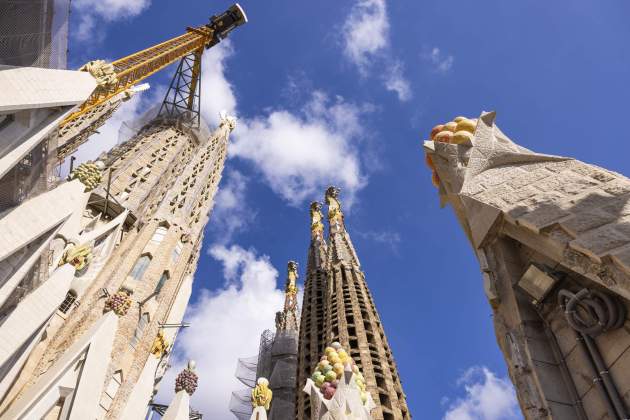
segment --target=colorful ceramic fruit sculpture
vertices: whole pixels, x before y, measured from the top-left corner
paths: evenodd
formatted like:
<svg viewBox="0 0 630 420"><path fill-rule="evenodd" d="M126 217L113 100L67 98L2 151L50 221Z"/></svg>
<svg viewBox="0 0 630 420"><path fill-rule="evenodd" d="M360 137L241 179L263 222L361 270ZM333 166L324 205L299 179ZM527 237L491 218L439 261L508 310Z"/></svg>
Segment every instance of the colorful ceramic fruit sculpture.
<svg viewBox="0 0 630 420"><path fill-rule="evenodd" d="M477 124L477 119L469 119L465 117L459 116L452 121L442 124L436 125L432 130L430 134L430 140L437 142L441 142L453 144L472 144L472 141ZM426 163L432 171L432 182L436 187L439 186L439 178L435 170L434 164L430 156L426 154Z"/></svg>
<svg viewBox="0 0 630 420"><path fill-rule="evenodd" d="M188 366L183 370L179 374L176 378L175 385L175 391L176 393L184 389L190 396L194 393L198 385L198 375L194 372L195 368L195 361L189 361Z"/></svg>
<svg viewBox="0 0 630 420"><path fill-rule="evenodd" d="M127 312L131 306L132 302L127 292L121 290L116 293L112 295L106 300L105 305L105 311L112 311L119 316L126 316Z"/></svg>
<svg viewBox="0 0 630 420"><path fill-rule="evenodd" d="M98 186L101 180L101 172L98 165L94 163L83 163L73 170L69 176L69 180L77 179L86 186L85 191L91 191Z"/></svg>
<svg viewBox="0 0 630 420"><path fill-rule="evenodd" d="M364 378L354 361L338 342L333 342L330 347L325 348L325 354L321 359L316 368L311 378L317 387L319 388L325 399L329 400L333 398L337 389L339 382L345 370L351 370L354 374L355 382L361 393L361 401L365 404L367 400L367 392Z"/></svg>

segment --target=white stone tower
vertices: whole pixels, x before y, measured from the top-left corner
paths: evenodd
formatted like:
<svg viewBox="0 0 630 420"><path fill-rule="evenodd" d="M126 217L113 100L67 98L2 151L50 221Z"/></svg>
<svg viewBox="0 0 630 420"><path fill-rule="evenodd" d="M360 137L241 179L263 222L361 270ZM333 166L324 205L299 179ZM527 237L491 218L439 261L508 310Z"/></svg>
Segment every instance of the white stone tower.
<svg viewBox="0 0 630 420"><path fill-rule="evenodd" d="M198 76L193 67L180 67L159 115L147 124L131 139L100 157L96 164L81 165L72 175L73 180L54 190L58 200L39 203L38 211L24 212L23 207L45 195L39 196L16 209L16 220L21 216L46 219L51 214L65 222L61 228L48 224L46 245L51 247L49 272L64 281L46 282L50 290L36 296L45 304L18 305L16 309L31 308L28 317L16 317L15 311L3 314L7 319L0 329L9 339L4 341L6 357L0 360L1 419L29 418L100 419L142 419L167 365L168 357L190 295L203 235L226 158L228 138L235 125L235 118L223 116L220 126L210 134L199 116L197 100L187 101L184 107L169 107L178 96L194 97L198 84L189 81ZM34 324L20 331L20 321ZM12 339L12 334L25 335L19 342Z"/></svg>

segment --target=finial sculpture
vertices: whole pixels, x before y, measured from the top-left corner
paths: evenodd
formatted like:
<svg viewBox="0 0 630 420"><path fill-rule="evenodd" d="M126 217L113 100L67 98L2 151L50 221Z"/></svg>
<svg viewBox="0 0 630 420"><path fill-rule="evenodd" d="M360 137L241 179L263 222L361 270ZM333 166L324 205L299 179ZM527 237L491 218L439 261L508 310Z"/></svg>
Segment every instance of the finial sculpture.
<svg viewBox="0 0 630 420"><path fill-rule="evenodd" d="M250 420L267 420L267 412L270 408L273 394L269 387L269 381L263 377L257 379L257 385L253 389L251 395L251 402L253 407L253 411Z"/></svg>
<svg viewBox="0 0 630 420"><path fill-rule="evenodd" d="M112 295L106 300L105 307L105 312L112 311L120 317L125 316L132 304L131 298L127 292L123 290L119 290L119 291Z"/></svg>
<svg viewBox="0 0 630 420"><path fill-rule="evenodd" d="M303 391L310 396L313 420L367 420L372 419L370 412L375 406L372 397L367 391L364 378L354 361L338 342L335 342L325 349L325 354L319 362L313 375L309 378Z"/></svg>
<svg viewBox="0 0 630 420"><path fill-rule="evenodd" d="M335 230L343 226L343 213L341 208L341 204L339 198L340 189L334 186L330 186L326 191L325 195L325 199L328 206L328 217L331 229Z"/></svg>
<svg viewBox="0 0 630 420"><path fill-rule="evenodd" d="M193 394L197 387L198 376L194 372L195 366L195 362L190 360L187 366L177 377L175 383L175 395L171 403L161 419L166 420L188 420L190 417L190 404L189 406L190 396Z"/></svg>
<svg viewBox="0 0 630 420"><path fill-rule="evenodd" d="M78 69L81 71L86 71L90 73L94 78L98 86L103 88L107 88L114 85L118 81L116 72L114 66L110 63L103 60L94 60L87 63Z"/></svg>
<svg viewBox="0 0 630 420"><path fill-rule="evenodd" d="M154 342L151 349L151 353L159 359L165 353L167 348L169 344L165 337L162 329L160 329L154 340Z"/></svg>
<svg viewBox="0 0 630 420"><path fill-rule="evenodd" d="M474 133L477 126L477 119L469 119L462 116L458 116L452 121L442 124L436 125L432 130L430 134L430 140L443 143L458 144L472 145L472 141L474 137ZM435 169L435 166L430 155L426 154L425 159L426 163L432 171L432 182L434 186L439 187L440 180Z"/></svg>
<svg viewBox="0 0 630 420"><path fill-rule="evenodd" d="M287 269L287 278L285 288L285 302L283 311L276 314L276 328L278 331L297 330L298 328L297 313L297 288L296 281L298 277L297 269L299 265L294 261L289 261Z"/></svg>
<svg viewBox="0 0 630 420"><path fill-rule="evenodd" d="M234 130L235 127L236 129L237 118L233 116L227 115L227 111L223 110L219 112L220 122L220 126L226 126L230 131Z"/></svg>
<svg viewBox="0 0 630 420"><path fill-rule="evenodd" d="M176 393L182 390L186 391L190 396L194 393L198 385L198 375L194 372L196 367L196 361L190 360L187 366L177 377L175 383L175 391Z"/></svg>
<svg viewBox="0 0 630 420"><path fill-rule="evenodd" d="M63 255L59 263L59 266L66 264L70 264L78 271L83 269L90 264L93 258L92 250L89 244L85 244L81 245L73 245L66 250Z"/></svg>
<svg viewBox="0 0 630 420"><path fill-rule="evenodd" d="M98 186L102 179L101 172L103 166L102 162L91 163L90 162L80 164L77 168L72 171L68 177L69 180L77 179L85 185L85 191L87 192L91 191Z"/></svg>
<svg viewBox="0 0 630 420"><path fill-rule="evenodd" d="M322 221L323 219L323 215L321 211L322 206L321 203L315 201L310 204L311 229L312 236L314 237L323 238L324 225Z"/></svg>

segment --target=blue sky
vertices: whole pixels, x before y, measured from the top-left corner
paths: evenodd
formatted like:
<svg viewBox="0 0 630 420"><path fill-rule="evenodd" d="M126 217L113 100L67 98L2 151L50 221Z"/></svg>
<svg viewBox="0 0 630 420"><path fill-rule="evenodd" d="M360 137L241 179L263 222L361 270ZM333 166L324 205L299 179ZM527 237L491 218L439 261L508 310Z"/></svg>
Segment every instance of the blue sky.
<svg viewBox="0 0 630 420"><path fill-rule="evenodd" d="M216 111L225 108L239 117L214 214L207 229L188 318L194 325L180 337L173 374L188 356L197 358L202 380L192 403L213 419L232 419L226 408L229 391L238 387L231 378L237 357L254 355L261 330L272 326L274 313L281 306L286 261L298 260L303 274L308 243L308 202L323 199L324 187L333 182L342 188L347 223L398 364L412 414L418 419L518 419L504 364L495 342L490 308L483 295L477 262L450 208L440 209L420 147L432 126L460 115L475 117L485 110L497 110L500 128L521 145L545 153L571 156L627 174L627 100L630 96L629 2L556 1L552 2L362 0L302 2L278 0L272 2L242 1L250 22L233 33L230 41L205 53L201 96L203 112L209 122L216 122ZM74 0L71 31L70 68L94 58L115 59L181 33L185 27L206 23L207 17L230 6L228 1ZM172 73L172 68L150 79L153 89L126 105L81 153L86 157L115 143L120 122L135 117L159 98ZM172 382L166 381L159 397L167 401Z"/></svg>

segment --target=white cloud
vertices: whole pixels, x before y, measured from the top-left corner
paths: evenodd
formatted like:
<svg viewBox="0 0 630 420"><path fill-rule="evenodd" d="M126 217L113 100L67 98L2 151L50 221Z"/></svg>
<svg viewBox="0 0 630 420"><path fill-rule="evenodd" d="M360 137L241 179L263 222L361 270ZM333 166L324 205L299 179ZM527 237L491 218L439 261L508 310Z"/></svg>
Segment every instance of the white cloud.
<svg viewBox="0 0 630 420"><path fill-rule="evenodd" d="M360 72L365 75L367 71L367 67L374 56L388 47L389 43L389 22L387 13L385 0L359 0L352 8L349 15L343 26L344 42L344 51L347 58L357 66Z"/></svg>
<svg viewBox="0 0 630 420"><path fill-rule="evenodd" d="M238 358L257 354L261 332L274 326L275 312L282 308L284 295L276 286L278 272L271 264L268 257L235 245L228 247L217 245L210 248L210 255L223 264L223 272L226 283L225 287L213 292L203 289L200 296L195 303L188 308L186 319L192 326L184 331L178 336L176 356L171 361L173 366L163 380L158 400L166 403L170 402L173 392L174 378L182 369L190 358L196 361L199 378L199 386L191 401L191 405L202 412L205 417L217 420L231 420L235 417L228 410L231 392L244 387L234 376Z"/></svg>
<svg viewBox="0 0 630 420"><path fill-rule="evenodd" d="M309 102L297 113L282 109L271 111L268 115L242 121L235 131L229 151L231 155L251 161L262 174L264 179L273 190L292 205L298 205L309 199L320 198L325 187L330 184L335 184L343 189L346 195L346 202L350 203L354 194L366 184L366 177L361 165L358 144L360 137L364 132L360 120L361 114L368 111L367 107L362 107L346 102L341 96L332 99L320 91L316 91Z"/></svg>
<svg viewBox="0 0 630 420"><path fill-rule="evenodd" d="M231 115L236 115L237 101L231 84L227 79L225 73L226 69L225 65L225 61L233 55L233 49L229 40L226 40L204 52L202 60L201 81L201 87L202 91L200 96L201 100L200 107L202 115L206 121L211 126L216 126L219 122L218 112L225 110Z"/></svg>
<svg viewBox="0 0 630 420"><path fill-rule="evenodd" d="M517 420L523 418L519 413L519 407L512 384L508 378L499 378L492 372L485 367L472 367L466 371L458 381L458 385L464 387L466 395L450 404L442 420ZM444 403L449 401L445 398Z"/></svg>
<svg viewBox="0 0 630 420"><path fill-rule="evenodd" d="M422 56L425 60L432 64L434 70L439 73L447 73L452 67L454 63L454 56L443 53L438 47L434 47L428 52L423 53Z"/></svg>
<svg viewBox="0 0 630 420"><path fill-rule="evenodd" d="M388 70L385 75L384 83L387 90L395 92L397 95L399 100L404 102L410 100L412 96L410 85L406 78L403 75L403 65L400 61L396 61Z"/></svg>
<svg viewBox="0 0 630 420"><path fill-rule="evenodd" d="M389 36L390 25L385 0L358 0L352 8L343 26L343 35L344 53L347 59L356 66L361 76L366 77L372 68L378 65L383 74L383 84L388 91L395 92L401 102L411 99L412 95L409 81L404 76L402 61L392 58Z"/></svg>
<svg viewBox="0 0 630 420"><path fill-rule="evenodd" d="M235 170L226 170L224 178L221 183L215 199L215 204L210 225L211 229L218 233L218 240L222 243L230 242L234 234L245 229L248 225L254 221L256 214L253 210L249 208L246 202L246 195L248 178L240 172Z"/></svg>
<svg viewBox="0 0 630 420"><path fill-rule="evenodd" d="M357 234L364 239L383 244L389 246L392 250L397 253L399 244L401 240L400 234L398 232L390 231L358 231Z"/></svg>
<svg viewBox="0 0 630 420"><path fill-rule="evenodd" d="M94 38L94 34L102 32L102 27L97 28L97 23L108 22L135 17L151 5L151 0L74 0L72 3L73 8L79 15L80 21L74 36L81 41L86 41Z"/></svg>

